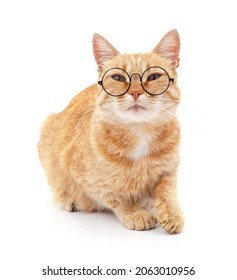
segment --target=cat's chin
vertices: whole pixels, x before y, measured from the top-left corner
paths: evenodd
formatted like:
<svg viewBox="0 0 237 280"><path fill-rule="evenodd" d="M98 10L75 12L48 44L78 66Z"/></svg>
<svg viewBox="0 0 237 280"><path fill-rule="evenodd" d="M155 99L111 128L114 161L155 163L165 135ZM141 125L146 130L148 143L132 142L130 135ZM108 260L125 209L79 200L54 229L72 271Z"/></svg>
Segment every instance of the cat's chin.
<svg viewBox="0 0 237 280"><path fill-rule="evenodd" d="M137 123L148 122L153 120L158 117L158 112L154 110L149 110L144 107L136 105L130 107L125 111L120 111L120 109L117 113L118 117L123 121L127 122L128 123Z"/></svg>
<svg viewBox="0 0 237 280"><path fill-rule="evenodd" d="M148 110L144 107L136 104L134 105L129 108L128 107L128 111L131 111L135 113L139 113L141 111L146 110Z"/></svg>

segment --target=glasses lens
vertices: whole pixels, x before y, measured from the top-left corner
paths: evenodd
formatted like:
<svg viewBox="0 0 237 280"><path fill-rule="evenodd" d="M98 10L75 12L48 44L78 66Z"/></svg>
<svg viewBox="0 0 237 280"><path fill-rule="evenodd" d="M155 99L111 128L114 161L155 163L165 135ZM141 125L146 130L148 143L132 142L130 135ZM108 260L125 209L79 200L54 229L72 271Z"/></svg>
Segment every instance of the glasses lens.
<svg viewBox="0 0 237 280"><path fill-rule="evenodd" d="M163 69L159 67L150 67L152 68L148 68L144 73L142 77L142 85L145 91L149 93L149 94L156 95L162 94L164 92L168 89L170 81L168 73Z"/></svg>
<svg viewBox="0 0 237 280"><path fill-rule="evenodd" d="M123 70L119 68L115 68L108 70L104 75L102 80L104 89L108 94L115 96L123 95L128 90L130 82L130 79L127 73Z"/></svg>

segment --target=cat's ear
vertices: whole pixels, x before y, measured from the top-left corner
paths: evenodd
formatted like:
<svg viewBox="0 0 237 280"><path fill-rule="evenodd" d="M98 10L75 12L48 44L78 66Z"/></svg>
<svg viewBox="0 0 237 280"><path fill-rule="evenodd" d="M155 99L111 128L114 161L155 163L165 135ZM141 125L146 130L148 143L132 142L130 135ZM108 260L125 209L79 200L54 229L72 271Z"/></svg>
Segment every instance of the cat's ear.
<svg viewBox="0 0 237 280"><path fill-rule="evenodd" d="M175 69L176 68L179 66L179 61L180 43L180 39L178 31L175 29L170 31L160 40L160 41L153 51L162 57L163 57L169 60L170 62L171 67Z"/></svg>
<svg viewBox="0 0 237 280"><path fill-rule="evenodd" d="M94 56L98 66L98 72L103 71L104 65L107 61L112 59L120 53L105 39L105 38L100 35L95 33L93 37L93 48Z"/></svg>

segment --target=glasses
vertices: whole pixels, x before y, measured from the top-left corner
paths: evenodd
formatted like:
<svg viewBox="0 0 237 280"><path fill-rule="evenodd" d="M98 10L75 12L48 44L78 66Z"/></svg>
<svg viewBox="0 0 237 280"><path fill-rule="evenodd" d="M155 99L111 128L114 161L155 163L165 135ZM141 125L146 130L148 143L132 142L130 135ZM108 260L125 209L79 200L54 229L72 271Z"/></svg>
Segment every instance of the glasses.
<svg viewBox="0 0 237 280"><path fill-rule="evenodd" d="M168 71L160 67L154 66L145 70L141 76L139 73L134 73L130 76L126 71L120 68L115 67L108 70L103 74L102 80L98 81L98 84L101 85L106 93L112 96L121 96L128 92L131 85L132 79L134 76L134 80L140 80L141 85L144 91L153 96L163 94L169 87L171 82L174 82L174 79L169 77Z"/></svg>

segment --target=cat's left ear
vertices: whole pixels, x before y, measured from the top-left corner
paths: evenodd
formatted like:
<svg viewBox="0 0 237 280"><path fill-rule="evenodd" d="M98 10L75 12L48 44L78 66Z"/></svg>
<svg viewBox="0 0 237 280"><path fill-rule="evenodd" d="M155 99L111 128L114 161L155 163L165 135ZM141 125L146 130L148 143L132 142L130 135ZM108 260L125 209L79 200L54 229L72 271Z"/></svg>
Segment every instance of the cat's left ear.
<svg viewBox="0 0 237 280"><path fill-rule="evenodd" d="M180 39L178 31L175 29L170 31L169 31L160 41L153 51L154 52L170 61L170 64L173 69L177 68L179 66L179 62L180 58L179 59L180 45Z"/></svg>
<svg viewBox="0 0 237 280"><path fill-rule="evenodd" d="M120 53L105 39L105 38L100 35L95 33L93 37L93 48L94 56L98 66L98 70L99 72L103 71L104 66L106 62L112 59Z"/></svg>

